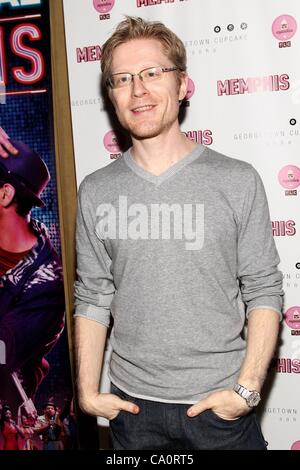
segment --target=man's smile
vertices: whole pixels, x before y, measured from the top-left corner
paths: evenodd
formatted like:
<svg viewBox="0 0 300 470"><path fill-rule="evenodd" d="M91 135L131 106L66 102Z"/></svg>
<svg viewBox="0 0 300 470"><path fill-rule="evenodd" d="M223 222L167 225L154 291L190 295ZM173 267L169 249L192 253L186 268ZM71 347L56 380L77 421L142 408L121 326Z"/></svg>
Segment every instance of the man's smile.
<svg viewBox="0 0 300 470"><path fill-rule="evenodd" d="M142 106L136 107L131 110L134 114L145 113L143 112L152 111L150 110L154 109L155 105L144 105Z"/></svg>

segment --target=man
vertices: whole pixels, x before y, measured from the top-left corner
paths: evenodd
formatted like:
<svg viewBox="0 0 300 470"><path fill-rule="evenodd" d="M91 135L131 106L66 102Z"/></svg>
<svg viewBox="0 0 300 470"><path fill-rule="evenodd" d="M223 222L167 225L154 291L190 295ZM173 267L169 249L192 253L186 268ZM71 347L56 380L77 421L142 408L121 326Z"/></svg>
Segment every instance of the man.
<svg viewBox="0 0 300 470"><path fill-rule="evenodd" d="M79 192L77 234L78 279L75 285L76 305L76 346L80 403L85 412L109 418L114 449L265 449L265 443L254 412L277 340L282 303L282 276L277 267L279 259L272 236L268 205L260 177L250 164L225 156L188 140L180 130L178 120L179 107L187 92L186 54L182 41L162 24L128 16L102 47L102 79L119 121L131 135L132 147L119 159L85 178ZM112 384L111 394L99 393L98 389L107 330L110 324L110 311L115 322L111 336L112 354L109 373ZM242 337L246 317L248 321L247 341Z"/></svg>
<svg viewBox="0 0 300 470"><path fill-rule="evenodd" d="M44 414L38 417L34 430L41 435L43 442L43 450L64 450L63 441L62 442L63 432L63 424L61 421L57 412L57 408L53 402L50 401L44 404L43 409Z"/></svg>
<svg viewBox="0 0 300 470"><path fill-rule="evenodd" d="M48 372L49 365L45 357L57 341L64 326L64 294L61 263L51 243L44 225L30 217L31 208L44 206L41 194L48 183L50 178L47 166L39 155L22 142L12 141L6 142L3 132L1 132L2 155L6 152L6 157L0 159L0 342L4 354L0 363L1 399L9 403L15 412L23 404L27 413L35 411L32 401L38 386Z"/></svg>

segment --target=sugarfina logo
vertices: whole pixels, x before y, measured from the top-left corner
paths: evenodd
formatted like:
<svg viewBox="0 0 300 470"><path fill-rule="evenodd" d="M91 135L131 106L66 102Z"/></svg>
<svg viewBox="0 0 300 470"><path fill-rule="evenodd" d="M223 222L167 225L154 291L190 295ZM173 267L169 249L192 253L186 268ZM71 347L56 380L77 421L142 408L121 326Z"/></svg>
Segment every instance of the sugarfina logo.
<svg viewBox="0 0 300 470"><path fill-rule="evenodd" d="M105 135L103 140L104 144L104 145L107 150L112 153L118 153L120 152L120 148L118 142L117 135L115 131L110 131L106 134Z"/></svg>
<svg viewBox="0 0 300 470"><path fill-rule="evenodd" d="M76 48L76 51L77 63L87 62L96 61L100 61L102 56L102 50L100 45L96 45L92 46L89 46L81 48Z"/></svg>
<svg viewBox="0 0 300 470"><path fill-rule="evenodd" d="M140 203L136 203L128 204L128 200L127 196L119 195L118 208L110 203L103 203L98 206L96 212L97 219L96 232L98 237L102 240L108 239L155 240L186 240L184 245L186 250L201 250L204 244L204 204L198 203L191 203L183 204L175 203L171 204L163 203L160 204L154 203L147 205Z"/></svg>
<svg viewBox="0 0 300 470"><path fill-rule="evenodd" d="M279 40L279 48L291 47L291 43L290 39L294 36L297 30L297 23L294 17L290 15L281 15L275 19L272 25L272 32L275 38Z"/></svg>
<svg viewBox="0 0 300 470"><path fill-rule="evenodd" d="M289 196L293 196L297 195L297 191L296 189L300 184L300 170L297 166L293 165L287 165L281 169L278 175L278 178L280 185L286 189L285 194L285 195Z"/></svg>
<svg viewBox="0 0 300 470"><path fill-rule="evenodd" d="M289 373L287 374L296 373L300 373L300 359L282 358L273 358L271 362L271 369L275 370L275 372L280 373Z"/></svg>
<svg viewBox="0 0 300 470"><path fill-rule="evenodd" d="M290 308L285 312L284 317L286 323L288 327L292 329L292 333L291 331L292 336L296 336L300 335L300 307L298 306L294 306Z"/></svg>
<svg viewBox="0 0 300 470"><path fill-rule="evenodd" d="M115 2L115 0L93 0L93 4L95 9L100 13L104 14L107 13L113 9Z"/></svg>
<svg viewBox="0 0 300 470"><path fill-rule="evenodd" d="M111 130L106 133L103 139L103 143L105 148L110 154L110 159L115 159L119 158L126 149L130 146L131 142L129 136L120 130Z"/></svg>
<svg viewBox="0 0 300 470"><path fill-rule="evenodd" d="M190 78L188 78L188 84L186 96L185 95L185 100L190 100L194 94L195 90L195 85L192 79Z"/></svg>
<svg viewBox="0 0 300 470"><path fill-rule="evenodd" d="M99 18L99 20L106 20L110 19L110 15L109 13L113 8L115 4L115 0L93 0L93 4L95 9L100 13Z"/></svg>
<svg viewBox="0 0 300 470"><path fill-rule="evenodd" d="M296 229L295 225L296 225L295 221L291 220L287 220L289 221L272 221L272 230L273 236L278 236L282 237L289 236L294 236L296 233Z"/></svg>
<svg viewBox="0 0 300 470"><path fill-rule="evenodd" d="M300 448L300 440L299 440L297 441L296 441L292 444L291 449L292 450L296 450L296 451L298 450L299 452Z"/></svg>
<svg viewBox="0 0 300 470"><path fill-rule="evenodd" d="M190 100L194 94L195 90L195 85L192 79L190 78L188 78L187 92L183 101L182 102L182 106L185 107L189 107L190 105Z"/></svg>
<svg viewBox="0 0 300 470"><path fill-rule="evenodd" d="M217 81L217 92L218 96L229 95L236 95L248 93L267 92L279 91L280 90L284 91L290 88L289 78L289 74L282 74L280 75L273 75L262 77L235 78L231 79L226 79L224 82L220 80Z"/></svg>
<svg viewBox="0 0 300 470"><path fill-rule="evenodd" d="M190 139L196 143L202 144L205 145L212 145L213 141L213 134L211 130L207 129L205 130L194 130L184 131L183 133Z"/></svg>

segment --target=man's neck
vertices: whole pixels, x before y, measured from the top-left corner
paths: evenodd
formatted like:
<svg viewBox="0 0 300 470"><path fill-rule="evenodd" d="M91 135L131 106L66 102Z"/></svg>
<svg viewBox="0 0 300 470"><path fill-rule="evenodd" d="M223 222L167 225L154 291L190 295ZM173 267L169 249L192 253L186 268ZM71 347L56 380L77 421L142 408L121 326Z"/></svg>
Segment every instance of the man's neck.
<svg viewBox="0 0 300 470"><path fill-rule="evenodd" d="M163 134L153 138L141 140L132 139L133 144L132 149L132 155L137 164L147 171L157 176L165 171L177 162L193 151L196 146L196 144L186 137L178 128L177 132L170 133L167 135Z"/></svg>
<svg viewBox="0 0 300 470"><path fill-rule="evenodd" d="M0 246L3 250L8 251L13 253L24 252L31 249L35 244L37 240L36 236L33 232L30 226L28 218L19 216L19 215L14 213L0 218Z"/></svg>

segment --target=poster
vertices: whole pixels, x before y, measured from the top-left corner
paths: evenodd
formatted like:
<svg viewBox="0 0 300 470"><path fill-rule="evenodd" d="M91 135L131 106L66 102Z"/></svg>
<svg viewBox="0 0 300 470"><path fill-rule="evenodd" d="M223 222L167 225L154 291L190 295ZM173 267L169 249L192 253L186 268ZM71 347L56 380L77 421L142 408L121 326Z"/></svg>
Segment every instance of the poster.
<svg viewBox="0 0 300 470"><path fill-rule="evenodd" d="M7 159L0 158L0 192L1 196L0 221L0 450L54 450L73 449L77 447L76 422L73 406L73 396L65 313L65 307L56 180L55 156L53 127L50 39L49 6L46 0L0 1L0 126L6 131L19 151L18 157L10 155Z"/></svg>

